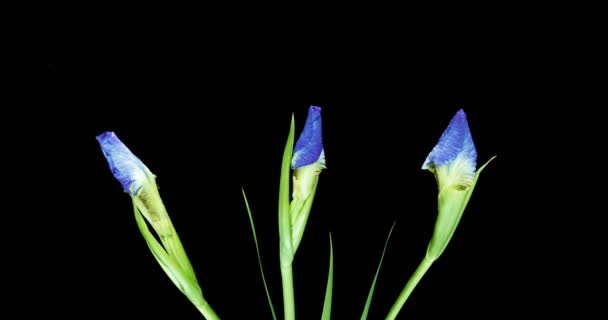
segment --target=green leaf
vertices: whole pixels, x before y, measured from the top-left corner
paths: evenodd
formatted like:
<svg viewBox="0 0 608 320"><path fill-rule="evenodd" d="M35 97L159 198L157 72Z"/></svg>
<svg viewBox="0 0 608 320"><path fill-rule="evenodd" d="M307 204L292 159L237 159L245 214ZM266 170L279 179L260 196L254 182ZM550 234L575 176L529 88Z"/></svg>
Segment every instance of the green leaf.
<svg viewBox="0 0 608 320"><path fill-rule="evenodd" d="M283 154L281 169L279 195L279 202L278 206L279 210L279 226L280 248L281 265L291 265L295 253L292 246L292 237L290 211L289 207L290 203L290 166L293 153L295 123L293 113L288 137Z"/></svg>
<svg viewBox="0 0 608 320"><path fill-rule="evenodd" d="M478 169L471 185L466 191L461 191L453 189L449 189L442 191L439 195L439 212L432 238L427 249L427 256L435 261L443 252L452 238L466 208L475 187L480 174L483 170L496 156L494 156Z"/></svg>
<svg viewBox="0 0 608 320"><path fill-rule="evenodd" d="M461 209L463 212L466 207L474 189L480 174L490 162L496 158L496 156L493 156L483 165L477 170L474 180L470 188L469 189L464 201L463 206Z"/></svg>
<svg viewBox="0 0 608 320"><path fill-rule="evenodd" d="M372 299L375 287L377 280L382 264L383 260L388 244L391 235L395 225L396 225L396 220L391 227L388 234L384 247L379 264L372 283L363 312L361 318L361 320L363 320L367 319L368 314Z"/></svg>
<svg viewBox="0 0 608 320"><path fill-rule="evenodd" d="M159 264L167 275L180 291L186 295L190 299L199 299L198 295L202 300L202 293L200 288L197 283L191 280L183 271L175 259L168 255L166 250L162 246L150 231L143 217L140 213L134 200L133 205L136 221L140 231L142 234L146 243Z"/></svg>
<svg viewBox="0 0 608 320"><path fill-rule="evenodd" d="M289 209L292 223L292 248L295 254L303 237L308 218L309 218L310 214L318 183L318 179L312 184L311 192L309 196L301 205L298 212L294 212L293 207ZM299 200L294 200L295 202Z"/></svg>
<svg viewBox="0 0 608 320"><path fill-rule="evenodd" d="M332 240L331 233L329 233L330 247L330 256L329 265L328 278L325 297L323 310L321 320L330 320L331 314L332 301L333 283L333 244Z"/></svg>
<svg viewBox="0 0 608 320"><path fill-rule="evenodd" d="M190 277L191 281L198 283L195 273L187 255L184 248L174 227L171 222L170 229L171 227L171 232L168 236L161 237L161 240L167 249L167 251L176 261L181 267L185 274L186 274Z"/></svg>
<svg viewBox="0 0 608 320"><path fill-rule="evenodd" d="M161 199L157 189L153 189L153 191L149 192L146 196L142 195L132 197L139 211L146 219L158 236L165 250L170 257L174 258L176 262L180 265L184 273L190 277L193 281L197 282L196 276L186 253ZM155 183L152 187L156 188Z"/></svg>
<svg viewBox="0 0 608 320"><path fill-rule="evenodd" d="M290 212L290 166L293 152L295 123L293 113L292 115L290 129L283 155L281 169L279 193L279 202L278 206L279 212L279 236L280 264L282 284L284 317L285 320L295 320L295 302L293 282L293 274L292 265L295 253L292 243L292 236Z"/></svg>
<svg viewBox="0 0 608 320"><path fill-rule="evenodd" d="M265 290L268 301L272 315L273 319L277 320L277 318L273 305L270 294L265 277L259 248L255 227L250 208L245 192L243 188L241 188L245 203L252 231L258 259L258 262Z"/></svg>
<svg viewBox="0 0 608 320"><path fill-rule="evenodd" d="M219 318L213 309L204 298L201 289L196 280L188 276L174 257L170 256L150 231L146 222L133 199L133 207L137 224L139 229L143 236L146 243L161 267L176 286L190 301L206 319L213 320L219 320Z"/></svg>

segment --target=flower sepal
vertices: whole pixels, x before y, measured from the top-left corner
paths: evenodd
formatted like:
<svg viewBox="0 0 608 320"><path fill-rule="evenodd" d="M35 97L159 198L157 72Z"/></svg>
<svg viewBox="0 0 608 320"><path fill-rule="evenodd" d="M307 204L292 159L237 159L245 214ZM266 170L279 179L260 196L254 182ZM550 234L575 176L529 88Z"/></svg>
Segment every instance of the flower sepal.
<svg viewBox="0 0 608 320"><path fill-rule="evenodd" d="M433 261L439 257L445 249L452 237L468 203L481 172L497 156L493 156L482 166L478 169L472 181L469 186L463 189L455 187L451 188L445 188L439 193L438 200L439 213L435 225L433 236L428 246L426 256Z"/></svg>

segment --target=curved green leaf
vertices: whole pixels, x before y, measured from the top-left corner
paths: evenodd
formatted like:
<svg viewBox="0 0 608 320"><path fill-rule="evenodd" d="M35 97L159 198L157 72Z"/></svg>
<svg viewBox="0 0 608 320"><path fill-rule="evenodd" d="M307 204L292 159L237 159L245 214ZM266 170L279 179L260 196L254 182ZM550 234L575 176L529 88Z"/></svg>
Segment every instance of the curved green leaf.
<svg viewBox="0 0 608 320"><path fill-rule="evenodd" d="M329 233L330 247L330 256L329 265L328 278L325 297L323 310L321 320L330 320L331 314L332 297L333 287L333 244L332 240L331 233Z"/></svg>
<svg viewBox="0 0 608 320"><path fill-rule="evenodd" d="M253 219L245 192L243 188L241 188L247 211L249 218L250 223L252 230L254 240L258 259L258 262L264 286L267 298L269 304L273 319L277 320L277 318L271 298L270 294L265 277L259 248L256 232Z"/></svg>
<svg viewBox="0 0 608 320"><path fill-rule="evenodd" d="M381 267L383 260L388 244L391 235L395 225L396 225L396 220L391 227L388 234L384 247L379 264L372 283L363 312L361 318L361 320L365 320L367 318L372 299L376 283Z"/></svg>

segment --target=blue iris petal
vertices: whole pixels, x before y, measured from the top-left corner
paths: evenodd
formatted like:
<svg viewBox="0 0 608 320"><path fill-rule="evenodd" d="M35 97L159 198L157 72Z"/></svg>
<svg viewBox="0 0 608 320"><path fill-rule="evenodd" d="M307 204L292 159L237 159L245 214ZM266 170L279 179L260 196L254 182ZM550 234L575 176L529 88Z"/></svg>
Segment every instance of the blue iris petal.
<svg viewBox="0 0 608 320"><path fill-rule="evenodd" d="M445 165L455 160L460 155L468 159L473 165L475 169L477 155L476 151L466 117L465 113L461 108L452 119L436 145L429 154L421 169L428 169L433 167L437 167Z"/></svg>
<svg viewBox="0 0 608 320"><path fill-rule="evenodd" d="M113 132L105 132L96 137L101 147L103 153L107 160L113 175L121 184L125 190L132 195L136 195L142 187L145 182L148 178L148 170L141 160L134 155L120 140Z"/></svg>
<svg viewBox="0 0 608 320"><path fill-rule="evenodd" d="M294 169L317 162L323 153L322 132L321 108L317 106L311 106L309 109L308 116L304 127L295 145L291 165L292 169Z"/></svg>

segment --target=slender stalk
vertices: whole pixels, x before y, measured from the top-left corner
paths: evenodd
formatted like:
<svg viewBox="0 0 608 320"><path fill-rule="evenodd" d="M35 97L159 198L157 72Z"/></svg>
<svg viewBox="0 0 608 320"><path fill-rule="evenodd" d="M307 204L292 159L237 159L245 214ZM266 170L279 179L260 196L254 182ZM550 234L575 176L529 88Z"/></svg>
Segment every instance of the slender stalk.
<svg viewBox="0 0 608 320"><path fill-rule="evenodd" d="M282 284L283 292L284 310L285 320L295 320L295 300L294 293L293 278L292 265L290 264L288 265L281 265Z"/></svg>
<svg viewBox="0 0 608 320"><path fill-rule="evenodd" d="M434 261L426 256L422 261L417 268L414 273L408 281L395 302L391 308L385 320L391 320L395 319L405 303L408 298L416 286L430 267Z"/></svg>
<svg viewBox="0 0 608 320"><path fill-rule="evenodd" d="M221 319L219 317L208 303L203 299L201 300L203 301L198 301L198 303L194 303L194 301L192 301L195 305L196 307L207 320L217 320Z"/></svg>

